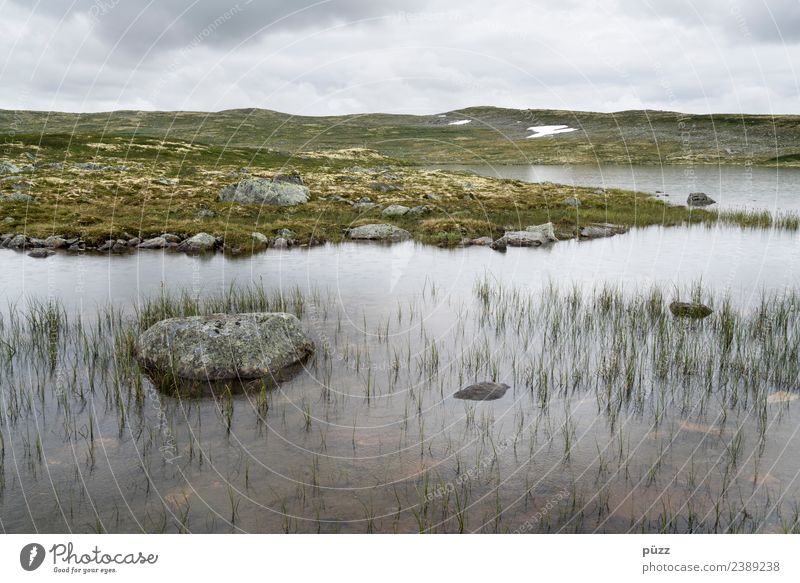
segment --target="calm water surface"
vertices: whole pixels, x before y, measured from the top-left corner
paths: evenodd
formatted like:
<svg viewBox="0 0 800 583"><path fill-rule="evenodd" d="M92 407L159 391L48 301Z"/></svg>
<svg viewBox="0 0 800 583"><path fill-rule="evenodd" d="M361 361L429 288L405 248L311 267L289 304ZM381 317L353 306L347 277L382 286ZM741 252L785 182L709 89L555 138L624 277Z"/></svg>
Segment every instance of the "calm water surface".
<svg viewBox="0 0 800 583"><path fill-rule="evenodd" d="M737 208L794 211L800 210L800 168L783 168L703 165L687 166L574 165L570 166L546 165L445 165L438 168L473 171L481 175L535 182L551 182L576 186L587 186L603 188L620 188L651 193L660 193L670 204L685 204L688 193L704 192L717 202L712 208L732 209Z"/></svg>

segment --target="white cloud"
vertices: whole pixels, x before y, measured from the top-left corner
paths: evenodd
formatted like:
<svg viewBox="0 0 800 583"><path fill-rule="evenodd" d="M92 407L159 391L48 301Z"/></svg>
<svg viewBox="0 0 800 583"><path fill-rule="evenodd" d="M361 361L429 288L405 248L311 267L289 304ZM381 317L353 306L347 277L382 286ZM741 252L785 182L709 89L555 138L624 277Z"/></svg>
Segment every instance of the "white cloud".
<svg viewBox="0 0 800 583"><path fill-rule="evenodd" d="M71 12L65 2L39 3L35 11L17 2L6 3L0 27L0 51L7 57L0 69L0 107L90 111L120 108L216 110L239 107L262 107L302 114L333 114L371 111L433 113L474 105L613 111L632 108L773 113L800 113L799 87L792 63L800 58L799 35L770 25L796 22L798 2L779 0L768 7L756 1L738 6L734 0L695 0L691 3L651 4L621 0L606 2L567 0L544 2L442 0L377 3L364 0L328 1L311 8L293 3L202 2L202 10L183 0L145 5L124 0L104 0L93 3L81 0ZM106 13L90 15L91 6L110 5Z"/></svg>

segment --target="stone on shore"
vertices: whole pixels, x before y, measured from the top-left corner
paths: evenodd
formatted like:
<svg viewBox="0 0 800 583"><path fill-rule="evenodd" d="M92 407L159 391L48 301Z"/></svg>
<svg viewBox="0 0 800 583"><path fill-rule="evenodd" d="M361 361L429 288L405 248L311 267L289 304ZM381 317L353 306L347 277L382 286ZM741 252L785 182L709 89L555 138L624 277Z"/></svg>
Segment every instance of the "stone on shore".
<svg viewBox="0 0 800 583"><path fill-rule="evenodd" d="M530 233L534 233L539 235L545 242L554 242L558 241L554 231L554 227L552 222L548 222L540 225L530 226L526 227L525 231Z"/></svg>
<svg viewBox="0 0 800 583"><path fill-rule="evenodd" d="M348 235L350 239L357 240L365 240L388 241L396 242L411 239L411 234L405 230L390 224L370 224L356 227L348 230Z"/></svg>
<svg viewBox="0 0 800 583"><path fill-rule="evenodd" d="M216 246L216 238L212 235L207 233L201 232L185 240L178 245L177 249L182 252L195 254L213 251Z"/></svg>
<svg viewBox="0 0 800 583"><path fill-rule="evenodd" d="M384 216L389 217L397 217L405 215L409 213L411 209L407 206L396 204L392 204L383 209L384 210L380 213Z"/></svg>

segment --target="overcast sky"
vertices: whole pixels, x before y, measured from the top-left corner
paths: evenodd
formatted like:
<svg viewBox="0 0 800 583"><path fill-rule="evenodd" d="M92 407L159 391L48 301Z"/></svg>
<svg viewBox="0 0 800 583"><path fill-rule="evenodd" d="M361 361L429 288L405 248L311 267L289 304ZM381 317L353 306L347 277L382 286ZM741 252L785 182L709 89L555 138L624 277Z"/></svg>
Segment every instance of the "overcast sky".
<svg viewBox="0 0 800 583"><path fill-rule="evenodd" d="M640 108L709 112L800 113L800 86L793 63L800 63L800 0L343 0L221 0L0 0L0 108L81 111L120 109L199 110L258 107L300 114L337 114L373 111L435 113L473 105L613 111Z"/></svg>

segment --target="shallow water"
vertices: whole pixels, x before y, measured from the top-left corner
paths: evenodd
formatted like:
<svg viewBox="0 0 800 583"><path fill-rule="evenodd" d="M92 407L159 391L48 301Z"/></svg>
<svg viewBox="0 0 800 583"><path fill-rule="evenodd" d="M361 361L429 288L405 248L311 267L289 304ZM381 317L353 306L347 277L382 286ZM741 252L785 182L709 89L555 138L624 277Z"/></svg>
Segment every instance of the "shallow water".
<svg viewBox="0 0 800 583"><path fill-rule="evenodd" d="M187 289L193 294L214 294L234 285L254 284L272 290L298 288L308 297L301 319L318 344L318 355L304 370L269 394L269 409L264 412L253 393L188 400L160 394L145 380L141 399L124 382L120 389L92 365L79 341L62 339L55 357L35 348L13 356L15 367L0 378L4 448L0 504L0 525L5 532L122 531L270 532L559 531L779 531L792 527L799 493L797 400L763 400L780 389L791 397L798 387L773 384L735 390L726 385L708 392L699 386L701 375L655 382L646 366L640 392L611 404L620 384L601 383L617 335L613 325L576 321L566 325L545 308L508 328L476 298L476 281L518 291L537 307L552 284L567 292L575 283L586 294L601 284L620 285L629 297L657 283L685 299L690 285L700 280L717 296L730 295L736 310L747 315L757 308L761 294L796 289L800 275L797 233L700 227L667 229L654 227L603 240L562 242L541 249L511 249L503 255L484 248L441 249L409 242L395 245L349 244L270 252L239 259L146 252L121 257L56 255L44 261L0 250L0 289L5 313L25 314L24 306L33 297L62 300L70 313L94 319L97 307L111 303L125 309L166 289ZM513 385L503 399L475 404L451 398L466 383L493 378ZM711 329L670 324L681 341L701 351ZM644 326L640 342L619 350L634 359L655 341ZM735 442L738 464L730 465Z"/></svg>
<svg viewBox="0 0 800 583"><path fill-rule="evenodd" d="M532 182L551 182L575 186L586 186L604 188L619 188L651 193L662 193L663 199L671 204L685 204L688 194L694 192L704 192L718 202L709 209L745 209L800 211L800 168L785 168L703 165L650 166L646 165L604 165L444 165L437 168L472 171L485 176L514 179Z"/></svg>
<svg viewBox="0 0 800 583"><path fill-rule="evenodd" d="M800 283L800 234L791 232L715 227L668 228L654 227L635 229L623 236L587 241L564 241L538 250L511 248L504 255L482 247L444 249L408 242L388 246L356 243L261 253L247 258L230 259L220 255L196 257L167 252L144 252L123 256L58 254L45 260L28 258L24 253L0 250L0 303L15 303L24 297L57 298L72 307L92 311L96 306L112 303L127 305L166 289L187 289L198 295L219 292L234 284L256 283L269 288L299 286L302 290L315 286L335 289L343 305L357 305L371 312L385 310L395 299L415 297L427 282L434 281L445 293L459 299L470 294L475 278L489 272L499 283L511 283L535 290L552 282L590 284L608 282L634 288L651 284L682 285L700 281L743 302L753 302L762 291L791 289Z"/></svg>

